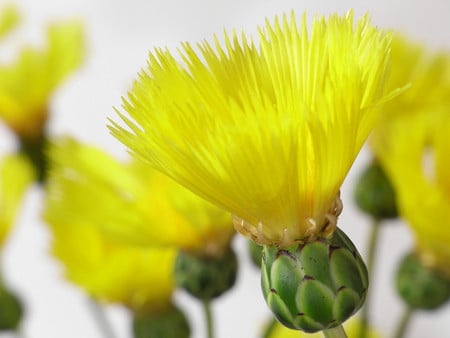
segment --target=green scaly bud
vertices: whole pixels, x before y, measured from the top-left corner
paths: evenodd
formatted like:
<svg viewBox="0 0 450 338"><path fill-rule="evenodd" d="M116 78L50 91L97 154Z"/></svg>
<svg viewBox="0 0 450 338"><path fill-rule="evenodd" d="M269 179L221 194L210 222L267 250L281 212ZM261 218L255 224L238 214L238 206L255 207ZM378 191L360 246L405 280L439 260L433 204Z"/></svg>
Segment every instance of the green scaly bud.
<svg viewBox="0 0 450 338"><path fill-rule="evenodd" d="M396 285L398 293L407 304L413 309L419 309L432 310L438 308L450 299L450 281L436 271L423 265L416 253L410 253L404 257L399 266L396 277Z"/></svg>
<svg viewBox="0 0 450 338"><path fill-rule="evenodd" d="M311 333L335 327L340 325L360 308L364 302L368 287L368 275L366 267L356 248L350 240L340 229L336 229L331 238L326 239L322 238L286 249L265 246L263 252L261 281L264 296L267 303L277 319L287 327Z"/></svg>
<svg viewBox="0 0 450 338"><path fill-rule="evenodd" d="M135 314L133 318L133 338L190 338L190 328L187 320L184 314L179 309L172 305L169 309L160 313L153 313L147 314L145 313Z"/></svg>
<svg viewBox="0 0 450 338"><path fill-rule="evenodd" d="M354 195L355 201L359 208L376 219L389 219L398 217L395 191L390 181L377 161L373 161L363 172L356 184Z"/></svg>
<svg viewBox="0 0 450 338"><path fill-rule="evenodd" d="M175 280L178 286L183 288L196 298L204 300L209 300L218 297L228 290L232 288L236 280L237 274L237 259L235 254L231 248L220 257L207 257L197 256L181 251L178 255L175 262Z"/></svg>

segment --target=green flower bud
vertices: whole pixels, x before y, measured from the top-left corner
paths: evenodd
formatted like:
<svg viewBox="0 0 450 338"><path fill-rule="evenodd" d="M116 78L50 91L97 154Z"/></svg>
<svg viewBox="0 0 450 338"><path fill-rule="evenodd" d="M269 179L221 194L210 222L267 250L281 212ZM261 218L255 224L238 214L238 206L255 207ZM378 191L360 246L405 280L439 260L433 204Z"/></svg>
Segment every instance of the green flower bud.
<svg viewBox="0 0 450 338"><path fill-rule="evenodd" d="M450 281L431 268L425 267L420 260L417 254L411 253L406 255L400 264L396 277L396 283L397 291L405 302L413 309L423 309L430 310L438 308L449 300L450 296Z"/></svg>
<svg viewBox="0 0 450 338"><path fill-rule="evenodd" d="M230 248L223 256L218 258L208 257L203 257L195 256L185 252L180 252L177 257L175 263L175 280L177 285L183 288L198 299L207 300L215 298L221 295L232 287L236 281L237 273L237 259L235 253Z"/></svg>
<svg viewBox="0 0 450 338"><path fill-rule="evenodd" d="M23 308L20 301L14 294L0 286L0 331L13 330L17 329L20 323L23 313Z"/></svg>
<svg viewBox="0 0 450 338"><path fill-rule="evenodd" d="M364 171L357 182L354 194L355 201L359 208L363 211L377 219L386 219L399 217L398 216L395 191L390 181L377 161L373 161Z"/></svg>
<svg viewBox="0 0 450 338"><path fill-rule="evenodd" d="M331 238L327 239L320 239L286 249L265 246L263 250L262 273L261 281L264 296L267 303L277 319L288 328L300 330L311 333L335 327L341 324L358 310L364 302L368 287L368 274L364 263L352 242L340 229L336 229Z"/></svg>
<svg viewBox="0 0 450 338"><path fill-rule="evenodd" d="M170 308L163 312L159 313L153 313L147 314L143 313L134 315L133 320L133 338L186 338L190 337L190 328L187 320L183 313L179 309L172 305Z"/></svg>
<svg viewBox="0 0 450 338"><path fill-rule="evenodd" d="M248 247L250 255L251 261L259 268L261 267L262 253L263 249L262 246L256 243L252 240L248 240Z"/></svg>

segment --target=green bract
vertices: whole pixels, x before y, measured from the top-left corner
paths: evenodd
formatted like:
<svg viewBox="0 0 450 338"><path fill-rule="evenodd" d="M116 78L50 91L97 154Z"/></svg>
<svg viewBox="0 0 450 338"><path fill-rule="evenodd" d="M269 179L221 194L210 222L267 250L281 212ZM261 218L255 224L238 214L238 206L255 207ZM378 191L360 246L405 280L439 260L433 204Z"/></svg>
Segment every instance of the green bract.
<svg viewBox="0 0 450 338"><path fill-rule="evenodd" d="M320 239L304 244L285 249L265 246L263 251L262 270L262 287L265 298L274 315L281 323L290 328L312 333L340 325L360 308L364 302L368 287L368 274L364 262L348 237L337 228L332 237L328 239Z"/></svg>

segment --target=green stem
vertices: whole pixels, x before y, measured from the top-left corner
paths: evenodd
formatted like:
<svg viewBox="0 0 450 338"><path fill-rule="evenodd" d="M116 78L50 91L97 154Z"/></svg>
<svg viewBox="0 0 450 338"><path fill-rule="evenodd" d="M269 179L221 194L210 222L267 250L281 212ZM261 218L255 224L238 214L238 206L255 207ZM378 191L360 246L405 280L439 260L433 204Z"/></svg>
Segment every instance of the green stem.
<svg viewBox="0 0 450 338"><path fill-rule="evenodd" d="M398 324L395 335L393 336L396 338L401 338L403 337L405 333L411 318L414 311L411 307L407 307L404 312Z"/></svg>
<svg viewBox="0 0 450 338"><path fill-rule="evenodd" d="M204 301L203 299L203 305L205 317L207 332L207 337L210 338L214 338L213 321L211 307L210 301L209 299L205 299Z"/></svg>
<svg viewBox="0 0 450 338"><path fill-rule="evenodd" d="M262 338L269 338L275 327L276 327L277 321L275 318L272 318L271 322L265 327L265 330Z"/></svg>
<svg viewBox="0 0 450 338"><path fill-rule="evenodd" d="M340 325L333 328L324 330L322 332L324 337L327 338L347 338L346 332L345 331L342 326L343 325Z"/></svg>
<svg viewBox="0 0 450 338"><path fill-rule="evenodd" d="M92 315L97 323L98 327L102 334L104 338L115 338L116 336L105 314L104 310L96 301L92 299L88 299L88 306L90 310Z"/></svg>
<svg viewBox="0 0 450 338"><path fill-rule="evenodd" d="M366 264L368 272L369 278L370 280L372 276L374 269L375 256L379 234L380 224L380 220L374 219L371 227L371 231L369 237L368 249L367 256ZM366 296L365 303L361 311L361 321L359 333L359 338L366 338L368 330L369 323L370 297L371 293L369 291Z"/></svg>

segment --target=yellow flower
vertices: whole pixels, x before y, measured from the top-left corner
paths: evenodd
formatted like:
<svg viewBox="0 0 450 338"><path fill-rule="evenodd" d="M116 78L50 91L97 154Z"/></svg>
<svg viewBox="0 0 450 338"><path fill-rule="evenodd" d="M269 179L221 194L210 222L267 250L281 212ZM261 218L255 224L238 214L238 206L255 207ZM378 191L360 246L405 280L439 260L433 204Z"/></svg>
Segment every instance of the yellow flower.
<svg viewBox="0 0 450 338"><path fill-rule="evenodd" d="M432 53L424 47L410 42L403 37L397 36L394 40L392 51L392 72L389 86L394 87L404 80L411 82L411 88L385 105L384 110L371 138L371 145L377 157L387 173L395 188L400 213L413 229L422 259L425 264L436 268L450 277L450 207L449 158L450 140L449 136L450 124L450 55L443 53Z"/></svg>
<svg viewBox="0 0 450 338"><path fill-rule="evenodd" d="M148 248L128 246L117 242L106 236L88 222L83 223L73 219L62 220L54 215L51 209L46 210L46 219L52 231L52 253L61 261L67 279L84 289L93 298L102 301L122 304L129 307L135 311L155 312L162 311L170 305L171 297L175 287L173 271L176 254L175 249ZM95 213L95 204L90 211ZM70 208L70 205L64 205L60 207Z"/></svg>
<svg viewBox="0 0 450 338"><path fill-rule="evenodd" d="M403 36L397 34L393 37L391 53L391 65L392 70L390 76L387 86L391 89L397 88L407 82L411 84L410 88L400 95L386 103L383 107L383 112L380 116L380 121L375 128L375 133L384 133L383 128L390 124L390 120L398 115L409 116L413 114L427 113L431 110L436 109L443 109L450 104L450 66L449 57L443 52L431 52L422 45L413 42Z"/></svg>
<svg viewBox="0 0 450 338"><path fill-rule="evenodd" d="M23 49L18 58L11 65L0 65L0 117L21 139L34 139L40 135L47 119L48 102L52 93L61 82L80 64L83 53L82 49L83 41L81 25L77 22L70 22L63 24L56 24L49 26L47 33L48 37L48 46L42 50L27 48Z"/></svg>
<svg viewBox="0 0 450 338"><path fill-rule="evenodd" d="M356 21L350 11L346 16L316 17L308 33L305 16L299 28L292 12L290 20L285 16L260 28L258 43L242 34L224 35L224 48L216 37L212 45L205 41L193 47L187 43L182 44L179 60L167 50L157 49L151 54L147 69L142 72L123 105L129 116L119 113L130 130L113 123L112 133L137 156L198 194L235 214L235 225L237 230L262 244L273 244L284 247L319 236L332 234L341 208L338 190L373 125L377 106L391 97L383 89L389 61L390 36L371 26L368 16Z"/></svg>
<svg viewBox="0 0 450 338"><path fill-rule="evenodd" d="M274 329L268 337L269 338L323 338L323 332L311 333L306 333L302 331L292 330L282 325L277 323ZM359 331L360 321L355 317L353 317L347 321L343 325L345 330L348 338L355 338L359 337ZM379 338L381 337L374 329L369 329L367 333L366 338Z"/></svg>
<svg viewBox="0 0 450 338"><path fill-rule="evenodd" d="M69 139L63 139L50 149L50 160L56 163L57 170L51 170L47 190L47 218L53 222L66 223L68 219L77 224L89 224L108 232L115 238L144 246L173 246L200 254L219 255L228 247L234 231L229 214L198 197L159 173L146 169L139 163L121 164L100 150L79 144Z"/></svg>
<svg viewBox="0 0 450 338"><path fill-rule="evenodd" d="M415 235L418 251L424 264L437 269L450 277L450 174L450 112L447 107L447 111L432 110L427 114L420 114L412 115L407 118L394 118L384 128L383 133L375 133L373 143L377 155L394 185L397 195L397 201L400 213L411 227Z"/></svg>
<svg viewBox="0 0 450 338"><path fill-rule="evenodd" d="M6 35L18 24L19 20L19 16L18 12L14 6L10 5L0 9L0 39L4 37Z"/></svg>
<svg viewBox="0 0 450 338"><path fill-rule="evenodd" d="M7 155L2 160L0 167L0 247L2 246L10 230L20 206L21 201L29 185L34 181L35 175L32 165L28 161L27 159L19 155Z"/></svg>

